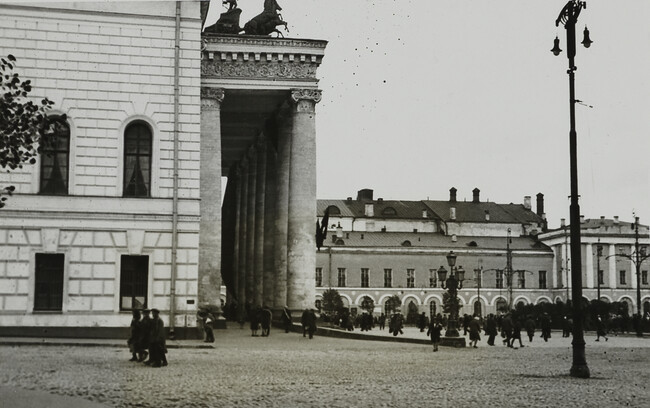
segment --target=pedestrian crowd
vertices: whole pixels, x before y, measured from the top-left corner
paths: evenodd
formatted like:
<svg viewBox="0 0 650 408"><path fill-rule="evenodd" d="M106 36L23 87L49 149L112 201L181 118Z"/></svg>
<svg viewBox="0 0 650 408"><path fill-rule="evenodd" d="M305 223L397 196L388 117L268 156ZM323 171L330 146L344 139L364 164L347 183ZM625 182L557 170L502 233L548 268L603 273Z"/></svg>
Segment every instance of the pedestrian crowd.
<svg viewBox="0 0 650 408"><path fill-rule="evenodd" d="M130 361L137 362L141 362L148 366L155 367L167 366L168 362L165 354L167 353L166 344L166 338L164 324L160 316L160 311L154 308L150 310L146 309L141 311L137 309L132 311L132 318L130 326L130 334L127 343L132 354Z"/></svg>

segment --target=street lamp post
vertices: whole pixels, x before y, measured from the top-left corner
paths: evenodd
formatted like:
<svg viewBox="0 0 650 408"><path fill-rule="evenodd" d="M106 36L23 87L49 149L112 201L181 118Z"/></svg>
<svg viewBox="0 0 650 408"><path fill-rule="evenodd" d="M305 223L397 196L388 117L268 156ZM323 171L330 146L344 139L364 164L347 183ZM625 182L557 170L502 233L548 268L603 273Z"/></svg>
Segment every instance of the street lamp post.
<svg viewBox="0 0 650 408"><path fill-rule="evenodd" d="M650 253L647 253L647 249L646 246L640 246L639 241L639 234L638 230L639 224L639 217L635 217L635 222L632 227L635 231L635 238L634 253L630 254L620 253L616 256L619 256L628 259L634 263L636 272L637 312L635 327L637 336L642 338L643 334L641 320L642 316L641 311L641 281L640 277L641 273L641 264L650 257Z"/></svg>
<svg viewBox="0 0 650 408"><path fill-rule="evenodd" d="M599 302L601 299L601 279L600 262L600 258L602 255L603 250L603 246L600 243L600 238L598 238L597 251L597 274L596 272L597 280L597 298Z"/></svg>
<svg viewBox="0 0 650 408"><path fill-rule="evenodd" d="M482 274L482 267L481 267L474 270L475 274L475 278L474 279L476 283L477 287L477 300L479 303L480 307L478 315L479 318L482 318L482 305L480 295L481 284Z"/></svg>
<svg viewBox="0 0 650 408"><path fill-rule="evenodd" d="M512 310L513 306L512 304L513 300L512 295L512 252L510 248L511 238L511 230L512 229L508 228L507 233L506 261L506 268L504 272L507 281L508 287L508 311Z"/></svg>
<svg viewBox="0 0 650 408"><path fill-rule="evenodd" d="M464 280L464 271L462 267L456 268L456 263L457 255L452 251L446 256L450 269L450 273L447 279L447 271L442 267L438 269L438 277L442 288L448 291L450 311L448 322L448 326L444 337L441 342L442 345L448 345L458 347L465 347L465 338L459 336L459 332L457 327L459 310L459 304L457 294L459 289L462 289L462 284Z"/></svg>
<svg viewBox="0 0 650 408"><path fill-rule="evenodd" d="M583 318L584 310L582 299L582 282L580 220L580 214L578 188L577 150L577 135L575 125L575 88L574 83L576 67L574 61L576 49L575 27L581 10L586 7L586 1L570 0L561 11L555 22L557 27L561 22L566 29L567 37L567 55L569 62L568 74L569 78L570 138L570 170L571 192L570 217L571 249L571 267L573 310L573 364L570 371L572 377L589 378L590 374L585 355L585 345L583 329ZM593 43L589 38L589 31L585 27L583 45L587 48ZM559 39L556 37L552 51L556 56L562 51L559 47Z"/></svg>

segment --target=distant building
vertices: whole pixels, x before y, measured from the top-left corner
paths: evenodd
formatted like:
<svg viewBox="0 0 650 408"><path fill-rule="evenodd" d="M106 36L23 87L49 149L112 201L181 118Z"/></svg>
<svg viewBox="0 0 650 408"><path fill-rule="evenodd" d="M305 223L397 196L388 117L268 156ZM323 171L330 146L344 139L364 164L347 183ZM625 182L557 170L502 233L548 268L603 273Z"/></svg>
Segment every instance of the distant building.
<svg viewBox="0 0 650 408"><path fill-rule="evenodd" d="M457 266L465 269L465 280L459 294L463 306L460 313L493 313L509 304L553 302L560 283L553 274L554 257L552 249L538 240L538 234L546 229L542 193L537 196L537 212L532 212L530 197L525 197L522 204L503 204L481 201L479 189L474 189L472 202L459 202L456 197L456 189L452 187L448 201L409 201L374 199L372 190L366 189L359 191L356 199L318 201L318 216L321 220L326 210L329 214L328 230L329 234L324 246L317 254L316 273L317 301L324 290L331 287L337 289L353 312L358 309L364 296L371 297L376 306L375 313L383 311L387 297L397 294L402 300L402 311L407 314L410 303L428 314L440 312L444 291L437 277L438 268L449 269L446 257L451 250L457 255ZM505 273L508 253L512 255L513 287L511 299ZM476 270L482 270L480 282L476 277Z"/></svg>
<svg viewBox="0 0 650 408"><path fill-rule="evenodd" d="M581 219L582 269L583 297L588 300L597 299L598 287L600 283L601 300L609 302L626 302L631 316L637 309L637 301L636 290L637 286L636 267L632 261L617 255L622 253L628 255L634 252L635 238L634 223L621 221L617 216L612 219L607 219L603 216L598 219ZM562 227L542 234L538 238L553 250L555 260L553 264L552 274L565 290L564 295L560 291L556 294L557 298L565 299L571 288L570 269L570 246L571 240L569 227L562 218ZM640 280L642 309L644 314L650 313L650 285L648 275L650 268L650 260L641 263L641 273ZM649 226L639 225L640 252L645 251L650 243Z"/></svg>

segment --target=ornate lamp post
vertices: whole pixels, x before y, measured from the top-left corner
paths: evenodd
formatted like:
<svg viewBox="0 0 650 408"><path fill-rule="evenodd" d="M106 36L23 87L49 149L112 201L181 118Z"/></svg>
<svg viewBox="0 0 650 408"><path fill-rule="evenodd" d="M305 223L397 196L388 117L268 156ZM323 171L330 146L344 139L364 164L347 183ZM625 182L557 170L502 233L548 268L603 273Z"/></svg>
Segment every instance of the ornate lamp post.
<svg viewBox="0 0 650 408"><path fill-rule="evenodd" d="M561 11L555 22L557 27L561 22L566 29L567 37L567 55L569 62L568 72L569 80L570 132L569 136L570 148L570 169L571 193L570 216L571 250L571 267L573 310L573 364L570 371L570 376L582 378L590 378L590 373L585 356L585 345L583 329L583 319L584 309L582 299L581 239L580 234L580 214L578 188L577 149L577 135L575 127L575 94L574 79L576 68L574 61L576 49L575 27L581 10L586 7L586 1L570 0ZM593 43L589 38L589 31L585 27L583 45L587 48ZM552 53L557 56L562 51L559 47L559 40L556 36Z"/></svg>
<svg viewBox="0 0 650 408"><path fill-rule="evenodd" d="M482 274L483 270L481 266L480 268L474 269L475 275L474 280L476 284L477 288L477 300L479 303L480 307L478 315L479 318L482 318L482 305L480 296L480 292L482 280Z"/></svg>
<svg viewBox="0 0 650 408"><path fill-rule="evenodd" d="M462 288L462 284L464 280L464 271L463 267L455 268L457 256L452 250L446 257L450 268L450 274L447 279L447 271L442 267L438 269L438 277L442 288L447 290L449 297L450 315L448 321L448 326L441 345L452 345L458 347L465 347L465 338L459 336L459 332L457 327L459 308L459 304L457 294L458 290Z"/></svg>

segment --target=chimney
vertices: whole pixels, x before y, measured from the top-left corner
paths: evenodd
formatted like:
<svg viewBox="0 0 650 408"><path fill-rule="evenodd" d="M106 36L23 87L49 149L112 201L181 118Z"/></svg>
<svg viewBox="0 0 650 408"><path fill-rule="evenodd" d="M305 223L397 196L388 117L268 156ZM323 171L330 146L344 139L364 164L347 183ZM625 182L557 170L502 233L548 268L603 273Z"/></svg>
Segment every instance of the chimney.
<svg viewBox="0 0 650 408"><path fill-rule="evenodd" d="M486 221L490 221L490 215L489 210L485 210L485 219Z"/></svg>
<svg viewBox="0 0 650 408"><path fill-rule="evenodd" d="M561 218L561 222L560 225L561 227L565 227L566 225L566 220L565 218Z"/></svg>
<svg viewBox="0 0 650 408"><path fill-rule="evenodd" d="M613 223L615 224L619 224L619 216L614 216L613 219Z"/></svg>
<svg viewBox="0 0 650 408"><path fill-rule="evenodd" d="M478 188L474 188L476 189L473 189L473 203L479 203L480 201L480 191Z"/></svg>
<svg viewBox="0 0 650 408"><path fill-rule="evenodd" d="M450 197L449 201L451 202L455 202L457 201L457 197L456 192L457 194L457 189L454 187L453 187L449 190L450 192Z"/></svg>
<svg viewBox="0 0 650 408"><path fill-rule="evenodd" d="M605 216L600 216L600 224L603 225L605 224Z"/></svg>
<svg viewBox="0 0 650 408"><path fill-rule="evenodd" d="M343 236L343 229L340 224L340 222L339 222L336 229L336 237L338 238L342 238Z"/></svg>
<svg viewBox="0 0 650 408"><path fill-rule="evenodd" d="M526 210L531 210L531 196L525 196L524 199L523 205Z"/></svg>
<svg viewBox="0 0 650 408"><path fill-rule="evenodd" d="M374 215L374 204L372 203L369 203L365 204L365 216L369 217L373 217Z"/></svg>
<svg viewBox="0 0 650 408"><path fill-rule="evenodd" d="M583 224L586 222L585 217L584 215L580 215L580 223Z"/></svg>
<svg viewBox="0 0 650 408"><path fill-rule="evenodd" d="M371 189L363 189L358 191L357 197L357 201L372 201L373 199L373 190Z"/></svg>
<svg viewBox="0 0 650 408"><path fill-rule="evenodd" d="M452 220L456 220L456 208L454 207L450 207L450 219Z"/></svg>
<svg viewBox="0 0 650 408"><path fill-rule="evenodd" d="M544 196L542 193L538 193L536 197L537 197L537 210L536 212L538 216L542 217L542 216L544 213Z"/></svg>

